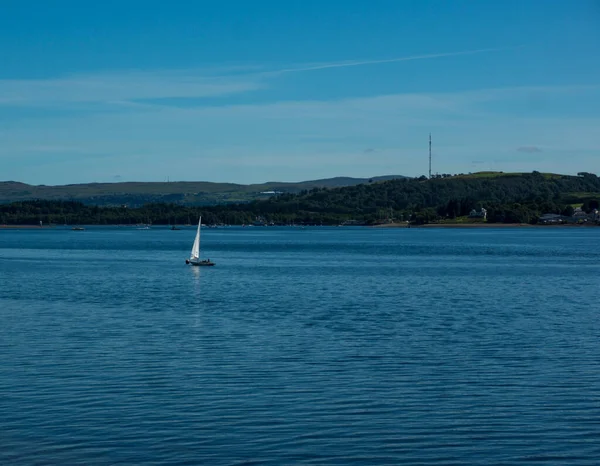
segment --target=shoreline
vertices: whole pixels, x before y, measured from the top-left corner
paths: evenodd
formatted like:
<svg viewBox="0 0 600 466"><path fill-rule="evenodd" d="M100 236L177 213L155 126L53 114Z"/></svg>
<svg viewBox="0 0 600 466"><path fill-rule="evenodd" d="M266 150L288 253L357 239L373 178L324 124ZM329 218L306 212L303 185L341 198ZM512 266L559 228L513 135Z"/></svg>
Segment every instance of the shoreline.
<svg viewBox="0 0 600 466"><path fill-rule="evenodd" d="M550 224L552 225L537 224L509 223L511 224L499 223L434 223L419 225L410 225L403 223L397 223L393 224L389 224L375 225L374 228L468 228L466 229L475 228L565 228L584 227L582 228L593 227L599 227L595 224Z"/></svg>
<svg viewBox="0 0 600 466"><path fill-rule="evenodd" d="M0 225L0 229L36 229L40 230L45 229L49 229L56 228L53 226L45 226L41 227L38 225Z"/></svg>
<svg viewBox="0 0 600 466"><path fill-rule="evenodd" d="M496 224L492 223L468 223L464 224L425 224L416 227L419 228L481 228L524 228L537 227L548 226L546 225L518 224L508 224L500 223Z"/></svg>
<svg viewBox="0 0 600 466"><path fill-rule="evenodd" d="M401 224L395 223L397 224L385 224L373 226L376 228L512 228L525 227L548 226L546 225L516 224L505 224L497 223L499 224L477 223L461 223L463 224L455 223L456 224L448 223L445 224L441 223L435 223L416 225Z"/></svg>
<svg viewBox="0 0 600 466"><path fill-rule="evenodd" d="M385 224L371 225L370 228L462 228L468 229L487 228L578 228L600 227L600 225L592 223L578 224L524 224L484 223L434 223L419 225L411 225L404 223L393 223L391 224ZM0 230L18 230L22 229L29 230L50 230L58 228L53 225L40 227L39 225L0 225ZM102 227L123 227L123 225L91 225ZM71 230L71 226L62 228ZM127 227L134 227L137 225L127 225ZM159 225L159 227L166 227L169 225Z"/></svg>

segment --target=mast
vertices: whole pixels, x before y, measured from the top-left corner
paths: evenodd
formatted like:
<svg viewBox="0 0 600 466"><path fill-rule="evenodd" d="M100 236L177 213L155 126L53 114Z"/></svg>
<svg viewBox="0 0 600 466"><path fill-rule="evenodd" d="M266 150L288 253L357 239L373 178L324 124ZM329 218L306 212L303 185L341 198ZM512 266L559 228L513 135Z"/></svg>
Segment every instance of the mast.
<svg viewBox="0 0 600 466"><path fill-rule="evenodd" d="M432 149L431 151L432 146L432 142L431 133L429 133L429 179L431 179L431 173L432 155Z"/></svg>

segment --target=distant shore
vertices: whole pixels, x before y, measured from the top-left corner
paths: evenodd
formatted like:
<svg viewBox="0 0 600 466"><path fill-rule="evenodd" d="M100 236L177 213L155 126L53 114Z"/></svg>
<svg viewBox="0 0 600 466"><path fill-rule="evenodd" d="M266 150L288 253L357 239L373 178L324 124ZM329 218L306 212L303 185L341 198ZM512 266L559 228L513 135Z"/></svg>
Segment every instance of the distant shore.
<svg viewBox="0 0 600 466"><path fill-rule="evenodd" d="M0 229L44 229L55 228L52 226L45 226L41 227L38 225L0 225Z"/></svg>
<svg viewBox="0 0 600 466"><path fill-rule="evenodd" d="M520 223L516 224L512 223L467 223L461 224L441 223L439 224L425 224L416 227L421 228L423 227L428 228L512 228L525 227L548 226L546 225L540 225L524 224Z"/></svg>
<svg viewBox="0 0 600 466"><path fill-rule="evenodd" d="M471 229L473 228L551 228L576 227L598 227L599 225L593 223L577 224L518 224L512 223L508 224L502 223L433 223L418 225L403 223L392 223L388 224L379 224L370 226L374 228L459 228ZM0 225L0 230L16 230L20 229L35 230L45 230L58 228L54 225L50 225L41 227L38 225ZM100 225L103 227L123 227L123 225ZM158 227L167 227L167 225L158 225ZM74 229L69 226L62 229ZM134 227L137 225L127 225L127 227Z"/></svg>
<svg viewBox="0 0 600 466"><path fill-rule="evenodd" d="M373 226L376 228L517 228L524 227L528 228L535 227L553 228L554 227L593 227L599 225L591 224L541 224L505 223L432 223L420 225L409 225L405 223L393 223L391 224L382 224Z"/></svg>
<svg viewBox="0 0 600 466"><path fill-rule="evenodd" d="M418 225L403 223L394 223L390 224L385 224L375 225L376 228L481 228L500 227L504 228L525 227L532 227L537 225L525 224L513 224L491 223L433 223Z"/></svg>

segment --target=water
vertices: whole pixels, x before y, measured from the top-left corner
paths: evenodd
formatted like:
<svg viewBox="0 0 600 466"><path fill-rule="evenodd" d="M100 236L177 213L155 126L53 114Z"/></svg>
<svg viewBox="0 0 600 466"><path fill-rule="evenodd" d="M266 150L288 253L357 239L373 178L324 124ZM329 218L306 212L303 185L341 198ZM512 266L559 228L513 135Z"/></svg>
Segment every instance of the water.
<svg viewBox="0 0 600 466"><path fill-rule="evenodd" d="M0 464L24 464L320 464L413 464L596 465L600 456L600 320L598 316L600 275L600 228L553 228L469 230L333 228L239 228L203 230L203 253L218 264L213 268L191 268L184 264L195 234L194 229L180 231L90 228L85 231L56 230L0 231Z"/></svg>

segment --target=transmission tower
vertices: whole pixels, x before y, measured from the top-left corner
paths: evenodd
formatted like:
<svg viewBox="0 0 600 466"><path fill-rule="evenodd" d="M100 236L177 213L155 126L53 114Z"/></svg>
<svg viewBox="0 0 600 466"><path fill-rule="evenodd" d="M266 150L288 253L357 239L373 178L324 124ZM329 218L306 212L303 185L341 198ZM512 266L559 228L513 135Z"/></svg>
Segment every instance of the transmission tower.
<svg viewBox="0 0 600 466"><path fill-rule="evenodd" d="M431 175L432 157L432 143L431 132L429 135L429 179L431 179L432 173Z"/></svg>

